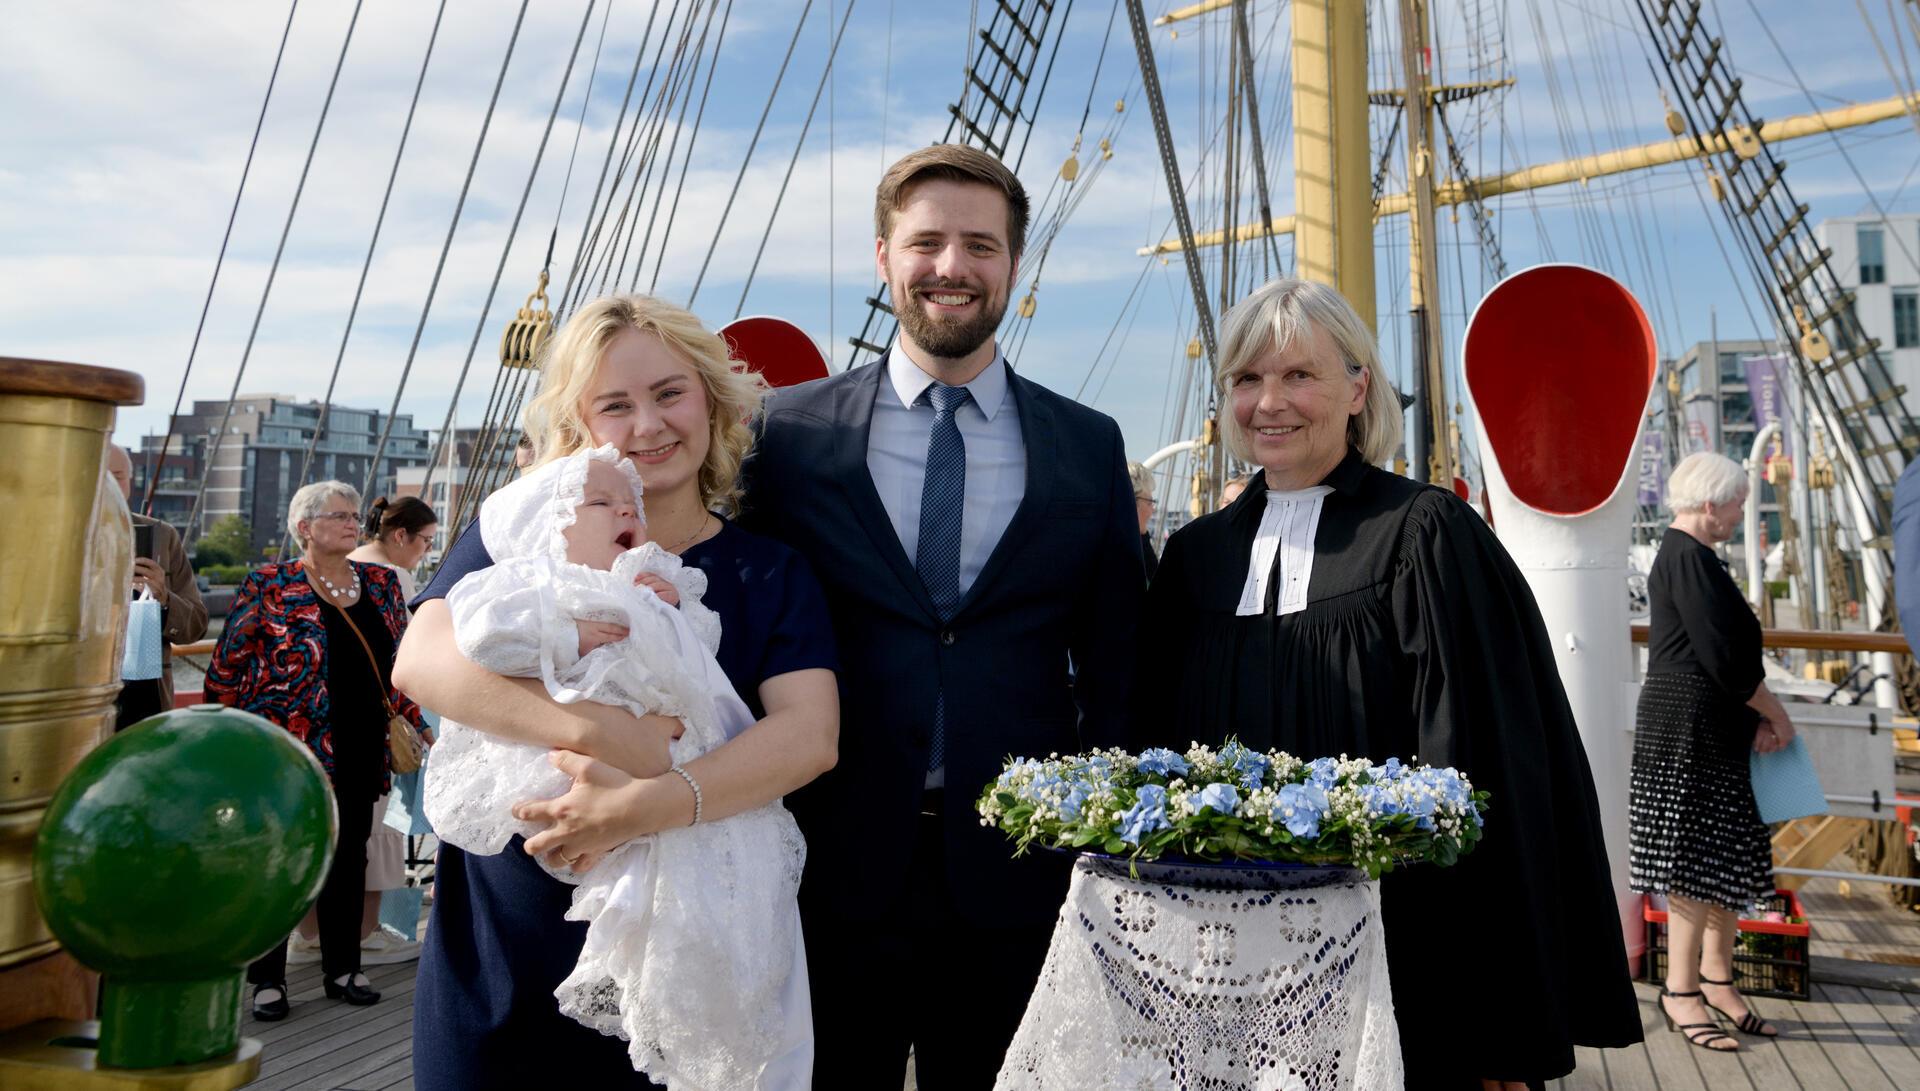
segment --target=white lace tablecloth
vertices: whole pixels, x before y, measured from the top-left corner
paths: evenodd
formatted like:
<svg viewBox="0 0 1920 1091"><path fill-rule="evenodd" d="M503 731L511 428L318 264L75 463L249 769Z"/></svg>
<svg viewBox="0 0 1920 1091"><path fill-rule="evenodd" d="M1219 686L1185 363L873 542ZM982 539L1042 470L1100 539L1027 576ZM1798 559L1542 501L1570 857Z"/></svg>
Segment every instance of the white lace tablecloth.
<svg viewBox="0 0 1920 1091"><path fill-rule="evenodd" d="M1110 862L1079 859L1039 981L995 1084L997 1089L1248 1089L1252 1091L1383 1091L1402 1087L1403 1077L1379 912L1378 884L1350 870L1219 870L1155 866L1132 879Z"/></svg>

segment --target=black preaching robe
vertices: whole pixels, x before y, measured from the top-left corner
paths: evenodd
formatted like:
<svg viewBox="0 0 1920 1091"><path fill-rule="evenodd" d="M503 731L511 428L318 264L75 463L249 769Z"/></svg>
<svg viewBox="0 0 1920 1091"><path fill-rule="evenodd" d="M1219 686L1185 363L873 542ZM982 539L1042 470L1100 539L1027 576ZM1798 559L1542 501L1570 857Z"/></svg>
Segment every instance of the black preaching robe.
<svg viewBox="0 0 1920 1091"><path fill-rule="evenodd" d="M1643 1037L1610 881L1591 774L1537 606L1519 570L1478 515L1453 494L1375 469L1351 453L1326 479L1305 609L1275 617L1280 577L1271 578L1263 615L1235 616L1267 495L1260 477L1229 508L1194 520L1167 541L1140 634L1136 746L1216 743L1232 734L1251 747L1281 749L1304 759L1344 754L1457 767L1491 796L1481 843L1453 868L1418 866L1391 873L1382 882L1383 921L1408 1088L1476 1087L1479 1079L1542 1080L1572 1071L1574 1045L1624 1046Z"/></svg>

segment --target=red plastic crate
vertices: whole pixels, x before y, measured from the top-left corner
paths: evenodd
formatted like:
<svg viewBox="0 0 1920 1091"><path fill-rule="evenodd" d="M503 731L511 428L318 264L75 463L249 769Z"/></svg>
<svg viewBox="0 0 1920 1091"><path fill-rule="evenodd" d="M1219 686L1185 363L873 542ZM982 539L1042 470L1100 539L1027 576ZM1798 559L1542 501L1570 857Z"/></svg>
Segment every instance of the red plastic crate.
<svg viewBox="0 0 1920 1091"><path fill-rule="evenodd" d="M1789 918L1800 917L1804 923L1776 922L1741 918L1737 923L1738 934L1752 939L1737 940L1733 957L1736 986L1743 994L1801 1000L1810 1000L1810 946L1811 926L1794 892L1778 889L1769 900L1768 909ZM1646 946L1642 961L1642 981L1662 985L1666 976L1668 911L1654 908L1650 899L1642 895L1642 913L1646 931Z"/></svg>

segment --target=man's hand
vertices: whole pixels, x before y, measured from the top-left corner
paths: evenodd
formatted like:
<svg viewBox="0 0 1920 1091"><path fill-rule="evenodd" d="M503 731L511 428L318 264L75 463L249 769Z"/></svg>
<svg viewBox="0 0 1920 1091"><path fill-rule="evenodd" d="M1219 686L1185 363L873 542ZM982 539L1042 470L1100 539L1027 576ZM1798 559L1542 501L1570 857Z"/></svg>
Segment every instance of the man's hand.
<svg viewBox="0 0 1920 1091"><path fill-rule="evenodd" d="M134 559L132 581L134 589L146 588L155 600L164 606L168 602L169 594L166 572L155 560L143 557Z"/></svg>
<svg viewBox="0 0 1920 1091"><path fill-rule="evenodd" d="M649 572L641 572L635 579L634 584L652 589L658 597L669 605L677 608L680 604L679 593L671 583L659 575Z"/></svg>
<svg viewBox="0 0 1920 1091"><path fill-rule="evenodd" d="M581 620L576 622L579 638L578 654L583 657L597 648L625 639L629 631L626 627L610 623Z"/></svg>

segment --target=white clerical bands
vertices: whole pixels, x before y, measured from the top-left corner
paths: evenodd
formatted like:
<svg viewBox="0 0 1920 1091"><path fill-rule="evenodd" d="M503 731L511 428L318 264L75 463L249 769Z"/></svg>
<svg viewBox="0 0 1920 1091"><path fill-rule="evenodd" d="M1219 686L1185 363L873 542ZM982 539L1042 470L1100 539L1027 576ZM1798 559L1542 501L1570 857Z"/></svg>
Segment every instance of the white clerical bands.
<svg viewBox="0 0 1920 1091"><path fill-rule="evenodd" d="M697 825L701 822L703 807L703 795L700 785L688 771L676 763L671 767L670 772L677 774L683 779L692 791L694 799L694 811L692 820L689 825Z"/></svg>

